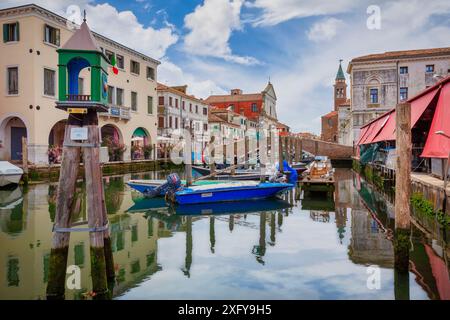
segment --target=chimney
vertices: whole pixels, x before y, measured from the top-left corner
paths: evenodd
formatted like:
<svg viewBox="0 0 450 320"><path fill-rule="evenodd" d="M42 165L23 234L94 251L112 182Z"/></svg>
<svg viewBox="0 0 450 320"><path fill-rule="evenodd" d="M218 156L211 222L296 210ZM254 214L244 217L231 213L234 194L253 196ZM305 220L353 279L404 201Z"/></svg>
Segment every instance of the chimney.
<svg viewBox="0 0 450 320"><path fill-rule="evenodd" d="M242 90L240 89L232 89L231 91L231 95L240 95L242 94Z"/></svg>

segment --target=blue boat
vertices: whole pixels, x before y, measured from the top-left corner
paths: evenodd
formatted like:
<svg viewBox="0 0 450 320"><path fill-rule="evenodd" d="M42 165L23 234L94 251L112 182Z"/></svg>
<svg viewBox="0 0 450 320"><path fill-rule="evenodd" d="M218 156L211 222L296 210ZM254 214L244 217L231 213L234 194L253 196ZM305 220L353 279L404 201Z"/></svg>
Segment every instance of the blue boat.
<svg viewBox="0 0 450 320"><path fill-rule="evenodd" d="M238 201L255 200L276 197L285 193L294 187L294 185L289 183L267 182L241 181L239 182L225 183L210 185L196 186L188 187L174 193L173 201L181 205L190 204Z"/></svg>
<svg viewBox="0 0 450 320"><path fill-rule="evenodd" d="M125 183L133 189L143 194L145 194L154 189L166 183L168 181L166 180L131 180ZM204 185L224 183L223 181L211 180L202 180L194 183L194 186L199 186ZM163 189L160 192L159 196L164 196L166 191L167 190ZM182 185L185 185L185 181L183 180L181 181Z"/></svg>

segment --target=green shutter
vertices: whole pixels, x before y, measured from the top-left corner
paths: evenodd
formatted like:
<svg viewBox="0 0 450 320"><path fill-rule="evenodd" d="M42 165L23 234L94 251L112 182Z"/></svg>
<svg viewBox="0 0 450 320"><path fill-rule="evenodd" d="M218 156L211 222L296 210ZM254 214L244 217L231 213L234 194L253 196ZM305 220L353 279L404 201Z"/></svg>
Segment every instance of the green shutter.
<svg viewBox="0 0 450 320"><path fill-rule="evenodd" d="M153 114L153 97L149 96L148 97L148 114Z"/></svg>
<svg viewBox="0 0 450 320"><path fill-rule="evenodd" d="M20 41L20 35L19 26L19 22L16 22L16 27L15 32L16 34L14 35L16 35L15 39L16 41Z"/></svg>
<svg viewBox="0 0 450 320"><path fill-rule="evenodd" d="M8 40L8 24L3 24L3 41L5 44Z"/></svg>

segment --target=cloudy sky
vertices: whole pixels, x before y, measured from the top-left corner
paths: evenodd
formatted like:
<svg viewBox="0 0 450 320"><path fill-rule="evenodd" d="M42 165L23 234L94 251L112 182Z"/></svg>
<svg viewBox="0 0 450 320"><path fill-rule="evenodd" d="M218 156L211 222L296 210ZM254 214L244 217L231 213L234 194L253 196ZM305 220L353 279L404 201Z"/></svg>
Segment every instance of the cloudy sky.
<svg viewBox="0 0 450 320"><path fill-rule="evenodd" d="M385 51L450 46L450 1L446 0L331 0L119 0L34 0L38 4L67 17L74 17L73 4L87 11L89 26L95 31L162 61L158 76L158 81L172 85L188 84L190 93L205 98L212 93L217 94L227 92L232 88L240 88L247 92L259 92L264 88L269 78L275 87L278 99L278 117L295 131L305 131L320 132L320 116L330 111L332 107L332 87L336 73L339 59L343 59L345 69L349 60L356 56ZM368 28L366 21L373 22L373 4L379 8L381 28ZM0 8L29 3L33 0L3 0L0 4Z"/></svg>

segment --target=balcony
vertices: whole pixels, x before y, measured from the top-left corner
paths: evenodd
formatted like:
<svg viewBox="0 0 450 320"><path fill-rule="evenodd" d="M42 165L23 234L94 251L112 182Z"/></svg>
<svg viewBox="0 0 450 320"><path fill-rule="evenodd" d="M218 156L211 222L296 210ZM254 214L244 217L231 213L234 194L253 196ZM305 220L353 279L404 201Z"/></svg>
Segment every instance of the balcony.
<svg viewBox="0 0 450 320"><path fill-rule="evenodd" d="M117 118L121 120L129 120L131 117L130 108L128 107L119 106L115 105L109 105L109 109L108 112L99 113L100 116L103 116L111 118Z"/></svg>
<svg viewBox="0 0 450 320"><path fill-rule="evenodd" d="M69 94L66 96L67 101L79 101L77 102L89 101L91 100L91 96L89 95L70 94Z"/></svg>

